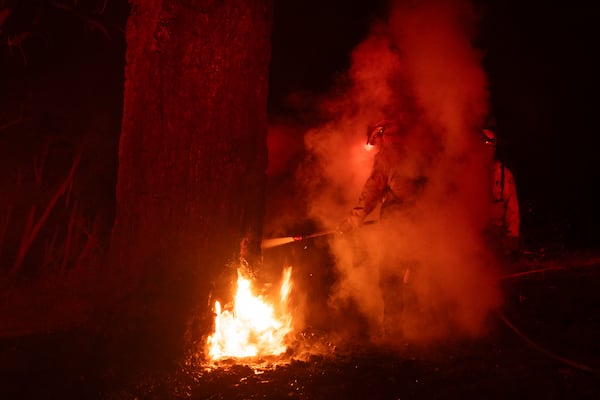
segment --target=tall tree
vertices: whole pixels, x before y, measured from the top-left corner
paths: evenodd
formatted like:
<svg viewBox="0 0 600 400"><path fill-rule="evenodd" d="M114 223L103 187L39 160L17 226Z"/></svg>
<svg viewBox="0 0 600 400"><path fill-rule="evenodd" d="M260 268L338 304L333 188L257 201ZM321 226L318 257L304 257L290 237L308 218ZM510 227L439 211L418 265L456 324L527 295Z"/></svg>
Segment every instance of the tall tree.
<svg viewBox="0 0 600 400"><path fill-rule="evenodd" d="M271 48L272 5L270 0L132 0L126 31L127 42L123 117L119 153L116 214L111 243L111 261L134 282L144 281L144 299L156 314L157 329L171 328L169 339L181 333L182 323L194 306L207 307L210 290L225 288L212 287L228 264L239 257L243 238L249 239L251 254L259 253L265 190L268 72Z"/></svg>

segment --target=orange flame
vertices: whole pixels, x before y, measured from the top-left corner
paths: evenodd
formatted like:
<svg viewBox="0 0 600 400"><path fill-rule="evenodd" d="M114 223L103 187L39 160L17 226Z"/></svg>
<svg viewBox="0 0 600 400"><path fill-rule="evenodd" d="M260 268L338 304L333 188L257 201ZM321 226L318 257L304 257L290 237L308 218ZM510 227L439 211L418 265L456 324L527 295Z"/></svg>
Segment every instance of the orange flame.
<svg viewBox="0 0 600 400"><path fill-rule="evenodd" d="M262 296L256 296L253 292L251 279L238 269L237 291L234 300L233 311L222 310L219 302L215 301L215 331L207 340L209 358L216 360L224 358L238 358L262 356L275 356L284 353L287 349L285 342L285 336L290 332L292 319L287 309L287 299L291 289L291 266L284 270L277 313L273 306L265 302Z"/></svg>

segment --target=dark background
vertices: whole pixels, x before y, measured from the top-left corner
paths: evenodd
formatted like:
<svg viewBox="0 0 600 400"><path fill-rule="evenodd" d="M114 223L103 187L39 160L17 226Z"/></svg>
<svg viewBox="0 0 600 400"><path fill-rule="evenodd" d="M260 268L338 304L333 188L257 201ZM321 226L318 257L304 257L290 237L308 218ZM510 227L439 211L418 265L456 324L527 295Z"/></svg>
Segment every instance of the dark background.
<svg viewBox="0 0 600 400"><path fill-rule="evenodd" d="M596 107L595 26L597 14L591 5L562 1L477 0L475 4L482 10L482 22L476 44L486 50L485 65L489 78L493 109L498 123L502 156L513 171L517 182L522 214L522 228L525 245L533 250L546 247L586 250L598 246L597 149ZM103 215L107 235L113 211L118 139L121 114L125 46L124 31L128 8L125 1L109 0L103 9L101 0L52 2L39 0L18 2L14 12L5 22L0 35L0 165L6 172L1 190L10 190L16 171L31 168L33 158L41 152L45 144L50 148L45 175L50 183L64 174L74 153L83 148L85 152L78 188L85 209ZM269 107L270 117L289 116L299 118L303 110L291 106L286 97L292 92L326 93L332 86L336 77L349 66L349 52L365 37L372 19L385 14L385 1L301 0L275 0Z"/></svg>
<svg viewBox="0 0 600 400"><path fill-rule="evenodd" d="M596 158L599 131L596 127L597 64L594 55L597 13L590 4L561 1L478 0L474 2L482 16L479 34L475 44L486 51L484 62L490 85L492 109L498 123L499 155L512 170L517 182L522 220L522 233L524 245L534 251L549 247L558 251L565 248L585 249L596 248L600 241L597 227L599 198L595 187L599 180L599 169ZM289 90L310 90L318 92L330 87L336 74L348 67L350 50L365 37L371 19L385 13L385 2L308 1L278 3L274 28L271 88L271 110L275 112L286 111L282 101Z"/></svg>

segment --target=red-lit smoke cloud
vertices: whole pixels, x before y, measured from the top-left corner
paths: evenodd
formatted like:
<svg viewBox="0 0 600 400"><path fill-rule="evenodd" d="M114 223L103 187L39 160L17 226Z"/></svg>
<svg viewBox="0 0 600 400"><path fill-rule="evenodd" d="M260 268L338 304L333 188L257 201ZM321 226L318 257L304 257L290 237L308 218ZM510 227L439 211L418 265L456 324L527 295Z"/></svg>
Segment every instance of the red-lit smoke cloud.
<svg viewBox="0 0 600 400"><path fill-rule="evenodd" d="M471 4L464 0L395 1L386 20L375 23L369 36L356 46L351 55L351 67L338 83L335 90L321 102L323 114L329 116L327 124L308 130L304 137L307 156L297 170L296 181L307 202L307 213L324 227L334 228L346 217L356 202L373 163L373 154L365 151L366 129L371 122L390 117L402 121L409 154L403 163L408 166L425 161L427 184L417 204L407 212L407 218L392 226L382 223L360 229L351 240L333 236L330 244L335 259L338 278L330 298L330 306L334 309L352 301L367 320L374 340L380 333L384 306L378 278L390 268L409 269L413 275L411 283L418 302L418 312L407 313L401 323L405 336L413 340L432 340L454 334L478 335L484 332L486 316L498 305L500 299L494 263L480 235L487 219L488 195L488 172L485 155L478 131L489 111L487 79L481 63L483 53L472 45L477 26L477 17ZM393 265L380 263L384 254L398 261ZM369 219L378 219L376 211Z"/></svg>

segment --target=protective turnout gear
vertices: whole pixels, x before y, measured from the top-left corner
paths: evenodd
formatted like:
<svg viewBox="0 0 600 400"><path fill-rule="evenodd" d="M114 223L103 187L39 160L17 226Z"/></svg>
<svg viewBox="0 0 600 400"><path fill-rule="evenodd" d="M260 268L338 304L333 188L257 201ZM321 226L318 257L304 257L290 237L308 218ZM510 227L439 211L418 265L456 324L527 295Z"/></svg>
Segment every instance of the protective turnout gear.
<svg viewBox="0 0 600 400"><path fill-rule="evenodd" d="M358 228L361 224L362 220L358 217L353 215L350 215L339 224L336 228L336 232L341 233L339 234L349 233L353 231Z"/></svg>
<svg viewBox="0 0 600 400"><path fill-rule="evenodd" d="M496 241L500 252L514 260L518 254L519 247L520 225L520 220L519 207L515 181L512 172L500 161L494 159L491 169L491 188L490 192L491 200L491 207L488 233L492 232L490 239ZM496 146L496 136L494 132L488 129L483 129L486 145Z"/></svg>
<svg viewBox="0 0 600 400"><path fill-rule="evenodd" d="M515 180L510 170L501 161L494 161L492 169L492 185L491 189L492 205L492 210L490 220L492 224L503 227L507 237L508 236L519 238L520 228L519 208Z"/></svg>
<svg viewBox="0 0 600 400"><path fill-rule="evenodd" d="M360 224L381 202L381 218L393 211L400 211L406 209L415 204L417 198L421 193L427 181L425 174L425 160L420 160L414 156L408 157L406 148L400 145L388 146L383 147L375 156L372 171L364 185L356 205L351 211L351 218Z"/></svg>

